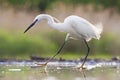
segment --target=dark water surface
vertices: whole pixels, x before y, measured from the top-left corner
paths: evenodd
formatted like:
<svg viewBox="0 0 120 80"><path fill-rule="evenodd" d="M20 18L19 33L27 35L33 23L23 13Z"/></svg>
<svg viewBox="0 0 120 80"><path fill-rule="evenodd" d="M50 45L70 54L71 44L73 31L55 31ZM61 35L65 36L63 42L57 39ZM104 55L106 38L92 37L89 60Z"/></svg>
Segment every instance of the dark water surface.
<svg viewBox="0 0 120 80"><path fill-rule="evenodd" d="M24 61L20 62L13 61L11 62L0 62L0 80L120 80L120 63L118 62L113 62L115 61L109 62L96 62L98 63L91 62L87 62L86 65L86 70L83 71L85 72L83 72L76 68L77 67L80 65L81 65L81 63L69 62L50 62L47 67L45 71L45 67L40 67L35 64L35 62L28 62Z"/></svg>

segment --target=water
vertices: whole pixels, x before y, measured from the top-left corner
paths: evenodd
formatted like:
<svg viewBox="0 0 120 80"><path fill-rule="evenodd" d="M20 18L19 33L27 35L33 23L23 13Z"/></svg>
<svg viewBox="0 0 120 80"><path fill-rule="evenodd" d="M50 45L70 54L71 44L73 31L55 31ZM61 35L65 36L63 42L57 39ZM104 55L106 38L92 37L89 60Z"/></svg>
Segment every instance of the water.
<svg viewBox="0 0 120 80"><path fill-rule="evenodd" d="M78 65L82 64L81 63L71 62L50 62L45 70L45 67L40 67L35 64L35 62L21 61L22 62L13 61L11 62L0 62L0 80L120 80L120 64L119 62L111 61L107 62L109 61L99 62L95 63L94 61L88 62L86 62L86 70L83 71L85 72L83 72L78 69L77 70Z"/></svg>

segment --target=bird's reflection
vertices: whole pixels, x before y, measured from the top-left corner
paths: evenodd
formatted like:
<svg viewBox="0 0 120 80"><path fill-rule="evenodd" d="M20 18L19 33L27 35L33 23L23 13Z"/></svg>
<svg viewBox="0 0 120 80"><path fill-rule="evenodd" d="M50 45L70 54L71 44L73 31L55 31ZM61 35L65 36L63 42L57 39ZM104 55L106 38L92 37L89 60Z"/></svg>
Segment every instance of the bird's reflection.
<svg viewBox="0 0 120 80"><path fill-rule="evenodd" d="M48 66L47 65L45 66L39 66L39 68L45 67L40 71L41 74L45 74L47 77L49 75L49 71L47 69Z"/></svg>
<svg viewBox="0 0 120 80"><path fill-rule="evenodd" d="M84 69L80 70L80 71L82 75L83 80L87 80L86 77L85 69L83 70Z"/></svg>
<svg viewBox="0 0 120 80"><path fill-rule="evenodd" d="M45 66L39 66L39 68L43 68L42 71L40 71L41 74L45 74L47 78L47 75L48 77L50 73L51 74L53 72L58 72L56 75L60 73L63 73L61 72L65 69L61 67L59 70L58 67L57 67L53 69L51 69L54 71L52 71L49 69L47 68L50 66L47 65ZM79 75L80 73L79 77L80 76L82 80L87 80L86 72L86 68L82 69L78 68L80 69L76 68L76 69L71 68L70 71L71 69L71 71L69 72L73 73L71 72L72 71L75 71L77 74L77 71ZM55 69L57 70L53 70Z"/></svg>

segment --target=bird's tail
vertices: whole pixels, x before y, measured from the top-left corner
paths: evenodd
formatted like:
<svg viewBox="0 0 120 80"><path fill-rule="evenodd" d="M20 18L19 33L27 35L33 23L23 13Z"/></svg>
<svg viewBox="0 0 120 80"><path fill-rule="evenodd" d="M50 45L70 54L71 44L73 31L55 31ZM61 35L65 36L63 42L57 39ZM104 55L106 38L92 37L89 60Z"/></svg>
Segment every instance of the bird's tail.
<svg viewBox="0 0 120 80"><path fill-rule="evenodd" d="M103 30L103 26L101 22L96 24L95 25L97 29L99 35L100 34L101 34Z"/></svg>
<svg viewBox="0 0 120 80"><path fill-rule="evenodd" d="M100 39L100 34L101 34L103 30L103 26L102 23L97 23L96 25L95 23L96 30L96 34L97 32L96 37L98 39Z"/></svg>

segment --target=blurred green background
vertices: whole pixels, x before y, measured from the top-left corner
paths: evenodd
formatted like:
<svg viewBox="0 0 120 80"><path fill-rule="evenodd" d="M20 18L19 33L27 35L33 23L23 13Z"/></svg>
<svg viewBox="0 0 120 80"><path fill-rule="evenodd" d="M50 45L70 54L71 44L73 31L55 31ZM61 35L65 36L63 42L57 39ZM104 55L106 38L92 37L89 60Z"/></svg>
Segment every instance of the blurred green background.
<svg viewBox="0 0 120 80"><path fill-rule="evenodd" d="M57 18L61 21L64 21L64 18L70 15L77 15L87 19L88 20L92 23L95 24L99 22L103 22L104 30L101 36L101 40L94 40L94 39L89 42L89 46L91 47L90 58L103 58L107 59L112 57L119 56L120 48L120 37L117 36L120 34L120 26L119 28L120 22L120 0L0 0L0 59L29 59L29 56L33 55L38 56L46 57L50 57L55 54L55 53L60 46L64 39L66 34L64 33L59 32L48 27L48 26L45 21L41 21L41 23L37 23L30 31L25 34L23 33L26 28L30 25L35 16L41 13L46 13L51 15ZM57 58L62 57L68 59L76 59L81 57L83 58L85 54L86 48L83 42L79 41L69 40L62 52L61 53Z"/></svg>

